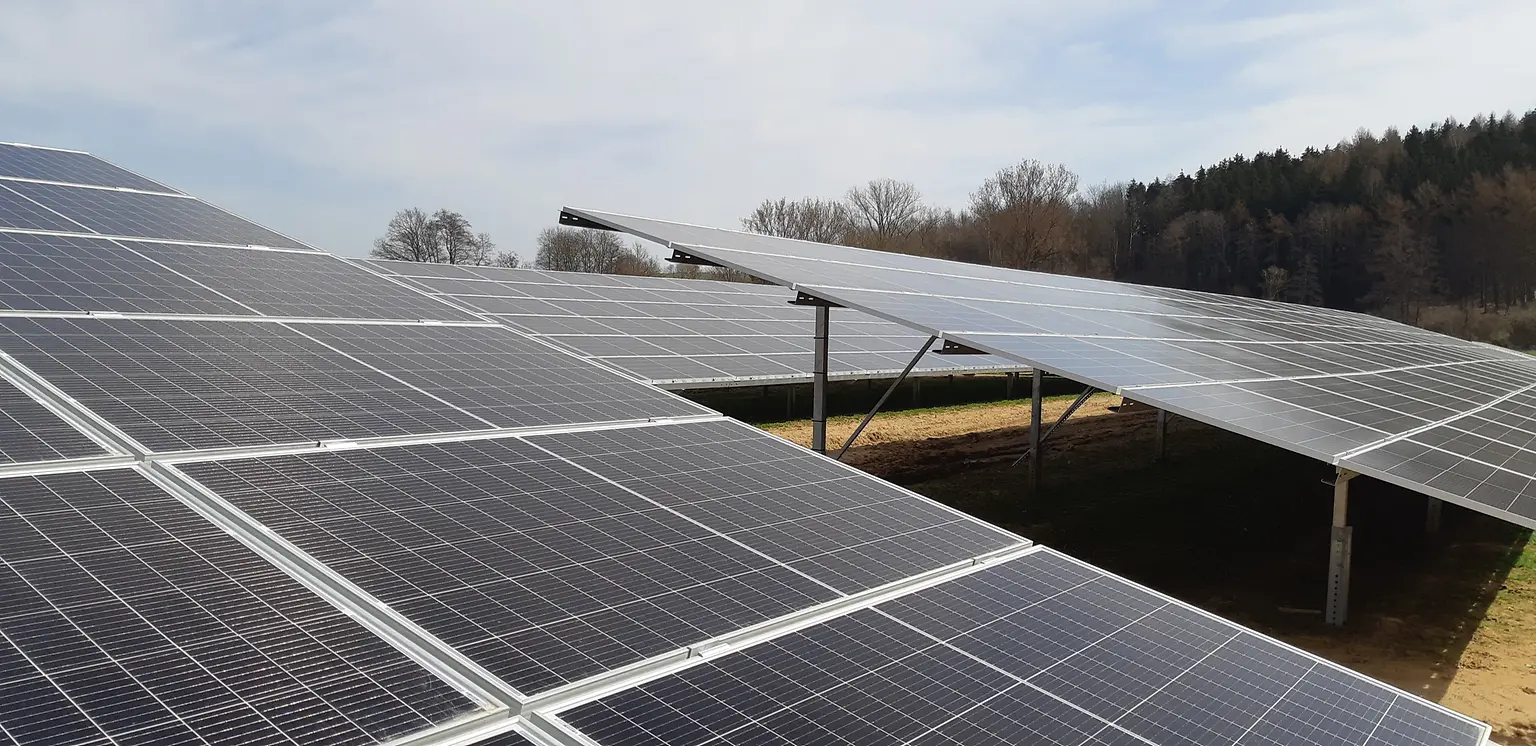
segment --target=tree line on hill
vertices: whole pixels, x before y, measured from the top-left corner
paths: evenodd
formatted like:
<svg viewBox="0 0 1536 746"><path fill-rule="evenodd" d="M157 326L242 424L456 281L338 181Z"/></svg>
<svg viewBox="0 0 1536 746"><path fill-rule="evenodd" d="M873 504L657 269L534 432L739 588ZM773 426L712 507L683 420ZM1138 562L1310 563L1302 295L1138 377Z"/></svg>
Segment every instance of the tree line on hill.
<svg viewBox="0 0 1536 746"><path fill-rule="evenodd" d="M1027 160L1002 168L981 183L958 210L928 203L913 183L884 178L854 187L840 198L778 198L763 201L742 220L742 229L766 234L1022 269L1050 271L1364 311L1520 346L1536 346L1536 312L1522 315L1536 291L1536 113L1484 117L1374 135L1363 130L1344 143L1294 154L1281 150L1231 158L1176 177L1087 186L1067 166ZM699 268L667 268L641 247L607 232L552 227L539 235L535 268L698 277ZM1472 317L1513 311L1520 325L1493 331L1471 329ZM735 273L710 273L723 279L743 279Z"/></svg>

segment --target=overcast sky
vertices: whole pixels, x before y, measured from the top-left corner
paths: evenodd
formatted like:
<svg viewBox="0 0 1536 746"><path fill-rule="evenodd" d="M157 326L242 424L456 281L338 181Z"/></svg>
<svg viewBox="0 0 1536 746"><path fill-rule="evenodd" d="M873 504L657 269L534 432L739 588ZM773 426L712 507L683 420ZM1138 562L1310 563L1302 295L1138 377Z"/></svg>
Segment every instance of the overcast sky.
<svg viewBox="0 0 1536 746"><path fill-rule="evenodd" d="M914 181L931 201L958 208L976 184L1001 166L1026 158L1065 163L1091 182L1164 176L1239 152L1333 144L1356 131L1536 107L1536 57L1528 53L1536 6L1531 0L1300 2L1189 0L1027 0L818 2L633 2L202 0L3 0L0 14L0 140L84 149L340 254L363 254L395 210L409 206L458 209L502 247L530 257L534 237L568 204L731 227L764 197L837 196L854 183L885 176Z"/></svg>

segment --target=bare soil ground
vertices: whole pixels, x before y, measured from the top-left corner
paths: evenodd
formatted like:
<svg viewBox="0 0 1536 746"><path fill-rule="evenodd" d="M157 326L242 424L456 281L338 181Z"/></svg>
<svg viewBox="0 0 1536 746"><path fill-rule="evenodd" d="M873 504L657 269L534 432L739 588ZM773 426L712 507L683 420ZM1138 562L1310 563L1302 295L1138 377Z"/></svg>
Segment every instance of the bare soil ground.
<svg viewBox="0 0 1536 746"><path fill-rule="evenodd" d="M1112 413L1106 408L1119 398L1098 394L1054 434L1047 446L1041 491L1027 494L1027 471L1011 465L1027 443L1028 402L1013 402L883 414L875 419L845 459L850 463L1101 566L1490 723L1503 746L1536 746L1536 542L1528 531L1447 504L1440 534L1424 534L1424 498L1368 479L1352 483L1351 522L1356 529L1350 621L1341 631L1321 624L1331 490L1320 482L1332 474L1327 465L1176 417L1169 424L1167 463L1154 463L1152 411ZM797 442L809 442L809 422L767 424L765 429ZM856 424L857 417L830 420L828 441L836 448ZM1052 423L1073 397L1046 401L1044 422Z"/></svg>

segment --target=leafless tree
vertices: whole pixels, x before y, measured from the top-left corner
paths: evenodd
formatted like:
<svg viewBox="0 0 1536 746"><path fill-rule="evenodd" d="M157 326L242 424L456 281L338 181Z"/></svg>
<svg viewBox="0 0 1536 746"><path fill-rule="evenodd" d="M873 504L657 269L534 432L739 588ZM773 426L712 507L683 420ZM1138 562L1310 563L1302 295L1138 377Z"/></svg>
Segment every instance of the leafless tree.
<svg viewBox="0 0 1536 746"><path fill-rule="evenodd" d="M883 178L872 180L864 185L850 189L846 197L854 228L861 244L868 248L891 250L920 227L925 213L925 209L920 193L912 183Z"/></svg>
<svg viewBox="0 0 1536 746"><path fill-rule="evenodd" d="M657 275L661 273L660 262L638 243L626 246L618 234L608 231L561 227L547 228L540 233L534 267L544 270L643 275Z"/></svg>
<svg viewBox="0 0 1536 746"><path fill-rule="evenodd" d="M988 263L998 266L1028 269L1050 269L1059 266L1068 255L1075 252L1078 238L1073 228L1073 202L1078 188L1078 176L1063 166L1026 160L1014 166L1004 168L988 179L971 196L971 212L980 223L988 253Z"/></svg>
<svg viewBox="0 0 1536 746"><path fill-rule="evenodd" d="M371 254L376 258L408 261L474 265L498 264L516 266L517 256L509 251L493 256L495 245L487 233L473 231L470 223L462 214L444 209L439 210L430 216L420 209L411 208L398 212L391 220L384 236L376 240Z"/></svg>
<svg viewBox="0 0 1536 746"><path fill-rule="evenodd" d="M1268 300L1280 300L1286 296L1289 274L1285 269L1277 266L1271 265L1263 270L1261 274L1261 289L1263 297Z"/></svg>
<svg viewBox="0 0 1536 746"><path fill-rule="evenodd" d="M777 200L766 200L742 221L743 230L773 236L825 243L840 243L845 240L852 225L848 206L835 200L808 198L792 201L782 198Z"/></svg>

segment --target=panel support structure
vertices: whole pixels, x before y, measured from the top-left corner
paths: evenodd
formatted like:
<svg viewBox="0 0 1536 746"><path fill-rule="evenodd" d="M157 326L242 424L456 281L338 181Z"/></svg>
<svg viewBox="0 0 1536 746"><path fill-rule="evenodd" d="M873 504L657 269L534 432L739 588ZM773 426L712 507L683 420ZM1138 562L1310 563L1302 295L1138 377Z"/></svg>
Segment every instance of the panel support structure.
<svg viewBox="0 0 1536 746"><path fill-rule="evenodd" d="M1441 515L1444 504L1443 500L1429 496L1427 503L1425 529L1426 534L1432 536L1436 535L1440 532L1441 524Z"/></svg>
<svg viewBox="0 0 1536 746"><path fill-rule="evenodd" d="M1349 482L1358 474L1339 467L1333 485L1334 493L1330 547L1329 576L1324 618L1327 625L1342 626L1346 621L1348 606L1352 539L1352 527L1348 525Z"/></svg>
<svg viewBox="0 0 1536 746"><path fill-rule="evenodd" d="M1167 410L1159 408L1157 411L1155 439L1156 462L1162 462L1166 460L1166 439L1167 421L1168 415Z"/></svg>
<svg viewBox="0 0 1536 746"><path fill-rule="evenodd" d="M889 398L936 341L938 337L930 336L905 367L897 378L892 382L872 408L861 421L836 454L835 459L840 460L872 419L880 410Z"/></svg>
<svg viewBox="0 0 1536 746"><path fill-rule="evenodd" d="M828 342L830 307L825 305L816 305L815 310L815 329L813 375L812 450L822 454L826 454L826 395L829 347Z"/></svg>
<svg viewBox="0 0 1536 746"><path fill-rule="evenodd" d="M1030 461L1029 482L1031 493L1038 492L1042 462L1041 437L1041 432L1043 384L1043 371L1037 367L1032 372L1032 388L1030 434Z"/></svg>

